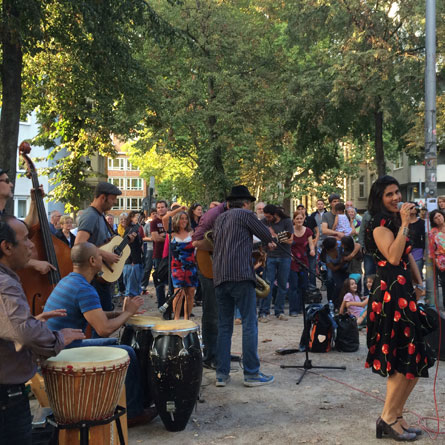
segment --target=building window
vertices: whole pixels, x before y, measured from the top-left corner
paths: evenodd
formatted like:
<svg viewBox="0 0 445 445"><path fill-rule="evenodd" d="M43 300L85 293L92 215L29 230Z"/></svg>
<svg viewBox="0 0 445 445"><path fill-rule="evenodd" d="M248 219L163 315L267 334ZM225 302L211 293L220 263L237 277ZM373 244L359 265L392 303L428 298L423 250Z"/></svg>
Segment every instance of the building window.
<svg viewBox="0 0 445 445"><path fill-rule="evenodd" d="M117 200L116 205L112 208L115 210L124 210L125 208L124 204L125 200L125 198L119 197Z"/></svg>
<svg viewBox="0 0 445 445"><path fill-rule="evenodd" d="M27 200L23 198L18 198L14 200L16 205L16 208L15 213L19 219L24 219L27 215Z"/></svg>
<svg viewBox="0 0 445 445"><path fill-rule="evenodd" d="M127 198L127 210L140 210L141 208L141 198Z"/></svg>
<svg viewBox="0 0 445 445"><path fill-rule="evenodd" d="M122 178L110 177L109 179L108 177L108 182L114 185L120 189L124 189L124 178Z"/></svg>
<svg viewBox="0 0 445 445"><path fill-rule="evenodd" d="M126 189L129 190L142 190L142 179L138 178L127 178L126 183Z"/></svg>
<svg viewBox="0 0 445 445"><path fill-rule="evenodd" d="M359 198L363 199L364 197L365 199L365 176L360 176L359 179Z"/></svg>
<svg viewBox="0 0 445 445"><path fill-rule="evenodd" d="M138 171L139 169L135 166L127 159L127 170L130 171Z"/></svg>
<svg viewBox="0 0 445 445"><path fill-rule="evenodd" d="M124 170L125 168L125 159L123 158L119 158L111 159L113 158L108 158L108 169L111 170Z"/></svg>

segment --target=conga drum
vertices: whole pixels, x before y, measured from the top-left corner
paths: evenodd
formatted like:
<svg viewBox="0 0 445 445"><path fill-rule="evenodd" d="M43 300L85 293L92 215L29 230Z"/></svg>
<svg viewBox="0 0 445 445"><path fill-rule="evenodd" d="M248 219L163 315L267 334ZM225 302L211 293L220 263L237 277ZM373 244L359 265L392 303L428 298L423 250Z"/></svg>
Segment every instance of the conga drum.
<svg viewBox="0 0 445 445"><path fill-rule="evenodd" d="M120 343L126 345L131 346L134 350L138 359L141 375L141 379L144 395L144 403L146 407L150 406L153 402L153 399L151 395L150 384L151 377L150 376L150 350L152 346L153 338L151 330L154 326L162 321L161 317L141 315L135 315L128 319L120 339Z"/></svg>
<svg viewBox="0 0 445 445"><path fill-rule="evenodd" d="M127 352L121 348L105 347L82 347L63 350L57 356L47 359L41 366L48 398L56 421L60 424L73 424L85 421L105 420L113 416L120 397L130 359Z"/></svg>
<svg viewBox="0 0 445 445"><path fill-rule="evenodd" d="M167 430L172 431L180 431L185 428L198 398L202 377L202 355L197 331L199 327L191 320L170 320L163 321L152 328L153 344L150 354L151 364L151 376L153 396L159 414Z"/></svg>

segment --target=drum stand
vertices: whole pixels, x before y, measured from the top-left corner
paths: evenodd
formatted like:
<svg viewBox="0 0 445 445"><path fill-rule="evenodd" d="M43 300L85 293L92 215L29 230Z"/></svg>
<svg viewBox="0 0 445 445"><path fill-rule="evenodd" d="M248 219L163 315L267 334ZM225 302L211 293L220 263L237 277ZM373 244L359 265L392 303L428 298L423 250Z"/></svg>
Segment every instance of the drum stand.
<svg viewBox="0 0 445 445"><path fill-rule="evenodd" d="M306 306L306 292L303 296L303 312L304 332L306 331L307 335L305 337L305 360L303 365L281 365L280 367L283 369L290 368L297 369L301 369L302 373L296 383L298 386L306 374L308 370L313 369L335 369L346 370L346 366L314 366L309 358L309 331L307 323ZM325 280L321 276L315 272L311 271L304 263L297 258L291 253L287 252L279 243L277 246L287 253L296 262L307 271L311 274L315 275L324 285Z"/></svg>
<svg viewBox="0 0 445 445"><path fill-rule="evenodd" d="M115 411L113 416L107 419L94 421L82 421L75 424L58 424L55 420L53 414L47 418L48 422L56 428L56 430L79 430L79 445L89 445L89 429L92 427L110 424L114 421L116 421L116 426L119 438L120 445L125 445L125 441L120 420L120 417L126 413L126 409L118 405Z"/></svg>

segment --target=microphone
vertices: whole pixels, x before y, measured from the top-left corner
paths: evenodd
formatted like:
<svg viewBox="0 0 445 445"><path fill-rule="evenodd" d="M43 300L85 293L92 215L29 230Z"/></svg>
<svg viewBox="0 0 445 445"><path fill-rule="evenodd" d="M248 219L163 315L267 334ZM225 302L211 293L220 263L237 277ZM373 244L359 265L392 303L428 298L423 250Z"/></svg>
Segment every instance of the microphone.
<svg viewBox="0 0 445 445"><path fill-rule="evenodd" d="M413 202L407 202L415 205L414 206L413 208L418 209L420 209L420 207L417 203ZM397 205L398 210L400 210L404 203L405 202L399 202Z"/></svg>
<svg viewBox="0 0 445 445"><path fill-rule="evenodd" d="M158 308L159 312L163 314L166 312L173 301L175 296L175 293L173 293L167 300L163 305Z"/></svg>

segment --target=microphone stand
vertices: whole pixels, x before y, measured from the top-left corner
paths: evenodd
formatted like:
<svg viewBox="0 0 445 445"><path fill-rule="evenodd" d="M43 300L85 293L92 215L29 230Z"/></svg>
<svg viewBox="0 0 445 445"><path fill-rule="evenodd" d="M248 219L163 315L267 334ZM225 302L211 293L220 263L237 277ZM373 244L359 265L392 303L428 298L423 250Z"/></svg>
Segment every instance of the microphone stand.
<svg viewBox="0 0 445 445"><path fill-rule="evenodd" d="M306 289L302 297L303 301L303 313L304 331L302 332L307 332L304 339L305 347L305 360L303 365L279 365L283 369L290 368L297 369L301 369L302 373L296 383L298 386L306 374L308 370L313 369L335 369L346 370L346 366L314 366L309 358L309 326L307 322L306 305ZM288 252L282 245L278 243L277 246L308 272L318 278L324 285L326 280L323 279L320 275L315 272L311 271L302 261L297 258L293 254Z"/></svg>

